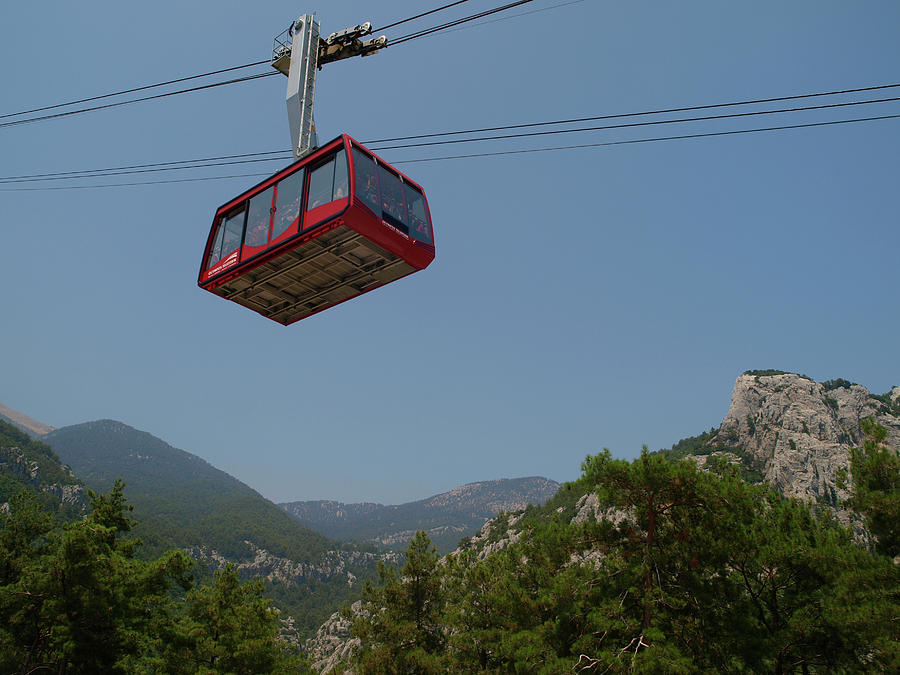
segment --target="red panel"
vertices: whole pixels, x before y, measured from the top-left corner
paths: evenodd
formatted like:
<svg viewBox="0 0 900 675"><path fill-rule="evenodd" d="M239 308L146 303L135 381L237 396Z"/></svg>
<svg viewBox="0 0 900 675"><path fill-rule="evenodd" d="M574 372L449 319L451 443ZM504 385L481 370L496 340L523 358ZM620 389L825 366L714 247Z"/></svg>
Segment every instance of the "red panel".
<svg viewBox="0 0 900 675"><path fill-rule="evenodd" d="M344 218L348 225L374 243L402 258L409 264L418 269L424 269L433 261L435 254L433 246L419 242L400 230L373 214L371 210L362 204L361 200L354 198L352 207L346 212Z"/></svg>
<svg viewBox="0 0 900 675"><path fill-rule="evenodd" d="M225 258L209 269L205 276L207 279L220 273L234 266L238 261L239 251L235 250Z"/></svg>
<svg viewBox="0 0 900 675"><path fill-rule="evenodd" d="M272 246L276 246L296 235L298 232L298 228L300 220L298 217L283 233L274 239L271 243Z"/></svg>
<svg viewBox="0 0 900 675"><path fill-rule="evenodd" d="M335 217L347 208L348 202L348 198L337 200L324 204L306 212L304 219L304 232L322 223Z"/></svg>

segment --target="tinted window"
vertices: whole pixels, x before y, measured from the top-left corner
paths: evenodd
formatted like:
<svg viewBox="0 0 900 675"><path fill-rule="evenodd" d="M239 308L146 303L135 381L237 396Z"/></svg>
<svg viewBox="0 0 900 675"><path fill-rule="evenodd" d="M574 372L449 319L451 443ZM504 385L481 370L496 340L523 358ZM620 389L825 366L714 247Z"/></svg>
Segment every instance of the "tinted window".
<svg viewBox="0 0 900 675"><path fill-rule="evenodd" d="M354 156L355 184L356 196L360 199L377 214L381 211L376 166L374 161L367 155L354 148L353 152Z"/></svg>
<svg viewBox="0 0 900 675"><path fill-rule="evenodd" d="M379 181L381 190L382 210L382 216L386 221L408 233L408 227L401 183L399 177L385 169L384 166L379 165Z"/></svg>
<svg viewBox="0 0 900 675"><path fill-rule="evenodd" d="M279 181L277 189L275 211L272 234L273 240L285 232L297 219L299 215L304 173L302 169Z"/></svg>
<svg viewBox="0 0 900 675"><path fill-rule="evenodd" d="M212 267L237 249L240 245L245 211L243 204L238 209L225 217L220 223L210 254L207 268Z"/></svg>
<svg viewBox="0 0 900 675"><path fill-rule="evenodd" d="M256 247L264 246L268 243L269 227L272 206L273 186L250 199L245 240L244 245Z"/></svg>
<svg viewBox="0 0 900 675"><path fill-rule="evenodd" d="M348 197L349 193L349 176L347 162L347 158L345 153L342 149L335 157L334 184L333 199L336 200Z"/></svg>
<svg viewBox="0 0 900 675"><path fill-rule="evenodd" d="M427 212L424 195L407 183L404 183L404 190L408 213L409 234L419 241L431 243L431 236Z"/></svg>
<svg viewBox="0 0 900 675"><path fill-rule="evenodd" d="M309 193L307 204L307 211L319 206L328 203L332 200L332 196L334 175L334 159L330 158L326 163L319 166L312 170L310 174Z"/></svg>
<svg viewBox="0 0 900 675"><path fill-rule="evenodd" d="M222 245L221 258L225 258L231 253L238 249L241 244L244 217L243 208L240 213L232 215L226 220L225 224L223 241Z"/></svg>
<svg viewBox="0 0 900 675"><path fill-rule="evenodd" d="M342 150L322 164L311 171L310 176L309 193L307 211L317 207L348 196L348 173L346 156Z"/></svg>
<svg viewBox="0 0 900 675"><path fill-rule="evenodd" d="M221 256L221 246L224 233L224 221L220 221L214 242L210 250L209 258L207 268L211 267L218 262Z"/></svg>

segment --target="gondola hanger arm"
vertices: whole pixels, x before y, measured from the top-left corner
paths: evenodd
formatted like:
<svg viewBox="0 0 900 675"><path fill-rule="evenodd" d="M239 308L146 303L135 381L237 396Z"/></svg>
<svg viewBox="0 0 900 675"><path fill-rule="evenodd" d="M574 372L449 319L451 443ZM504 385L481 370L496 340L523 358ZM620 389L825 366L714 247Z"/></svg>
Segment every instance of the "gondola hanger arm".
<svg viewBox="0 0 900 675"><path fill-rule="evenodd" d="M297 160L317 148L313 108L316 73L327 63L358 56L368 56L387 46L388 42L386 36L365 40L361 39L372 33L372 23L368 22L333 33L324 39L320 37L320 26L311 13L300 17L287 29L276 37L273 51L272 66L289 77L286 98L293 153Z"/></svg>

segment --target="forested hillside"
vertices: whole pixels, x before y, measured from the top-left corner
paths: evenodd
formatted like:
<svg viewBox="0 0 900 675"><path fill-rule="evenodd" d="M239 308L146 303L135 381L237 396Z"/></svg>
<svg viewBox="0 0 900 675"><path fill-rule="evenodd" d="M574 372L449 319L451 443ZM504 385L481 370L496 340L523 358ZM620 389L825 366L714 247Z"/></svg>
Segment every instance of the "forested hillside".
<svg viewBox="0 0 900 675"><path fill-rule="evenodd" d="M193 571L203 578L232 562L244 578L257 578L265 581L267 594L279 608L294 617L296 627L302 632L314 630L330 613L360 593L355 580L373 575L377 558L336 543L296 522L288 514L241 482L194 455L175 448L150 434L109 419L57 429L44 438L92 490L109 491L118 479L123 479L137 524L129 535L142 539L141 557L159 556L169 549L186 550L199 563Z"/></svg>
<svg viewBox="0 0 900 675"><path fill-rule="evenodd" d="M205 546L230 559L253 558L254 552L248 541L275 554L301 562L308 562L322 556L331 546L331 542L323 536L297 524L273 504L243 483L192 454L175 448L150 434L110 419L61 428L47 435L45 440L87 485L95 490L108 491L118 478L125 482L129 499L134 506L138 531L148 552L154 553L174 547Z"/></svg>
<svg viewBox="0 0 900 675"><path fill-rule="evenodd" d="M69 468L63 465L54 451L46 444L33 440L29 434L10 423L0 420L0 505L6 503L24 487L33 493L43 506L53 511L58 511L71 517L81 513L84 507L84 493L80 482Z"/></svg>

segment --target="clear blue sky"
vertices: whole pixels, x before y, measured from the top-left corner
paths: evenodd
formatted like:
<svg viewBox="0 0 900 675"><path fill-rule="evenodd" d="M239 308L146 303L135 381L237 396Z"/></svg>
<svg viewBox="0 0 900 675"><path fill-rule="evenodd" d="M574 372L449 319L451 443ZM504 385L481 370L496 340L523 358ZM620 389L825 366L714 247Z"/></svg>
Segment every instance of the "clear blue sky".
<svg viewBox="0 0 900 675"><path fill-rule="evenodd" d="M472 481L531 475L573 480L584 456L608 446L619 457L633 457L644 443L655 449L718 425L727 411L733 382L746 369L775 368L805 373L818 380L845 377L881 394L900 381L900 119L860 124L710 138L399 165L426 188L435 225L437 258L428 270L286 328L196 288L201 253L215 208L259 179L251 177L106 189L0 191L1 402L55 427L112 417L195 453L276 501L319 498L399 504ZM489 23L397 45L373 57L328 65L319 75L316 118L323 140L346 132L363 141L403 135L762 98L900 82L900 2L638 2L538 0ZM301 13L317 10L324 34L367 20L379 26L443 3L347 1L308 6L277 2L4 3L0 115L268 58L273 37ZM37 124L0 128L0 176L127 165L288 148L283 77L277 77ZM382 153L390 161L900 113L897 102L799 114ZM477 0L388 32L389 38L501 4ZM277 164L219 169L219 174L275 171ZM215 174L208 170L136 177L157 180ZM856 98L900 97L898 88Z"/></svg>

